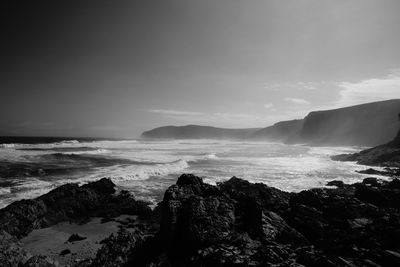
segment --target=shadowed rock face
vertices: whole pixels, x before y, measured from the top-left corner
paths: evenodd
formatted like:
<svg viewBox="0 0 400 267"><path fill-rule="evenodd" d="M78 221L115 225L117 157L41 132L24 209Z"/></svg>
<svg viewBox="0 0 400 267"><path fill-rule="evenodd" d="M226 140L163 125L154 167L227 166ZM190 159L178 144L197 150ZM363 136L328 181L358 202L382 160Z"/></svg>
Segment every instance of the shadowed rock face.
<svg viewBox="0 0 400 267"><path fill-rule="evenodd" d="M322 145L345 146L349 145L360 146L376 146L390 141L396 133L398 128L398 123L396 117L400 110L400 99L390 100L370 103L331 110L317 111L310 112L305 118L300 120L282 121L271 126L259 129L227 129L204 126L193 125L181 126L170 126L160 127L143 133L141 137L150 138L181 139L197 139L201 138L216 139L231 139L264 140L289 143L304 143L314 145Z"/></svg>
<svg viewBox="0 0 400 267"><path fill-rule="evenodd" d="M31 200L23 200L15 202L0 211L0 230L4 230L10 234L19 238L26 235L34 229L47 227L63 221L85 220L93 216L106 216L110 217L122 214L133 214L137 215L148 216L151 212L150 208L143 202L134 200L132 196L123 192L118 195L114 195L115 191L115 185L108 179L104 178L100 180L80 187L76 184L68 184L61 186L38 198Z"/></svg>
<svg viewBox="0 0 400 267"><path fill-rule="evenodd" d="M389 144L393 147L395 147L400 148L400 130L399 130L396 136L392 142ZM399 114L399 124L400 122L400 112Z"/></svg>
<svg viewBox="0 0 400 267"><path fill-rule="evenodd" d="M344 161L355 161L359 164L365 165L376 166L396 167L400 168L400 129L394 139L386 144L375 147L358 152L359 153L337 155L332 157L333 160ZM389 172L388 176L393 176ZM400 113L399 116L400 119Z"/></svg>
<svg viewBox="0 0 400 267"><path fill-rule="evenodd" d="M254 133L248 138L254 140L262 140L278 142L295 142L301 131L303 126L304 120L300 119L302 120L297 120L283 121L276 123L273 125L259 130Z"/></svg>
<svg viewBox="0 0 400 267"><path fill-rule="evenodd" d="M168 189L160 206L161 212L161 231L143 246L136 249L140 254L133 252L129 264L140 263L136 266L396 266L400 249L400 215L399 210L400 190L399 181L387 182L367 181L351 185L333 182L341 186L335 189L315 189L291 194L260 184L252 184L237 177L215 186L204 184L200 178L192 175L182 175L176 184Z"/></svg>
<svg viewBox="0 0 400 267"><path fill-rule="evenodd" d="M390 141L396 133L398 128L397 115L400 110L400 99L376 102L332 110L311 112L304 120L303 128L300 134L298 142L302 143L330 145L348 145L371 146L376 146Z"/></svg>
<svg viewBox="0 0 400 267"><path fill-rule="evenodd" d="M144 237L142 232L133 233L123 230L116 235L113 234L109 237L102 241L103 246L98 251L95 259L90 264L91 266L102 267L117 266L121 266L127 262L129 255L133 253L135 248L140 246L143 242Z"/></svg>
<svg viewBox="0 0 400 267"><path fill-rule="evenodd" d="M17 266L21 263L26 261L30 258L29 257L28 253L23 249L22 249L21 245L17 239L6 232L2 230L0 230L0 265L3 266Z"/></svg>
<svg viewBox="0 0 400 267"><path fill-rule="evenodd" d="M122 231L102 241L103 246L98 252L96 258L81 261L75 266L292 266L400 266L400 181L395 179L390 182L369 178L360 183L349 185L334 180L329 184L338 188L322 188L303 191L299 193L289 193L261 184L253 184L235 177L216 186L203 183L201 178L188 174L181 175L176 184L167 189L163 200L153 212L159 218L161 227L156 233L143 231L138 228L132 231ZM0 263L4 264L9 262L32 263L52 264L51 260L38 257L26 261L27 257L15 238L3 230L0 234ZM111 202L118 203L110 190L111 186L100 186L110 184L104 180L90 186L80 187L63 187L49 193L57 202L60 189L65 197L77 194L78 190L90 191ZM32 205L28 218L44 218L53 208ZM68 214L73 218L83 213L74 204L57 213L56 217L60 218ZM32 203L24 202L18 206L13 206L12 213L23 217L23 212L17 213L17 208L26 209ZM114 214L111 208L118 209L118 205L102 203L108 212ZM86 203L85 210L97 215L97 208ZM153 222L149 220L144 222L144 226ZM142 211L136 208L131 213ZM36 210L41 211L35 215Z"/></svg>

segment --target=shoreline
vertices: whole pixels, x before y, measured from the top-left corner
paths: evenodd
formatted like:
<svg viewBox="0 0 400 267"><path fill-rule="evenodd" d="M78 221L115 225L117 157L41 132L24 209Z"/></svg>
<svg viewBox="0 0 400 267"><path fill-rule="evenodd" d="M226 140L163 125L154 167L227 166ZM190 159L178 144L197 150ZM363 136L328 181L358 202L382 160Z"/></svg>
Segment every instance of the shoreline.
<svg viewBox="0 0 400 267"><path fill-rule="evenodd" d="M131 263L146 267L154 263L158 266L177 265L228 266L237 260L240 266L286 263L290 266L315 266L308 262L323 262L325 266L350 266L342 263L369 266L373 263L382 266L390 266L382 263L400 263L400 247L385 237L385 233L390 232L390 238L397 240L396 229L400 229L400 194L400 182L397 178L387 181L368 177L362 182L349 185L339 181L331 181L328 188L316 188L291 194L263 184L255 184L234 177L215 186L204 183L200 177L184 174L179 177L177 182L166 190L163 199L154 210L150 210L148 203L138 202L127 192L116 194L112 181L104 179L81 186L64 185L37 199L18 201L0 210L0 235L6 241L2 245L3 254L10 255L17 251L24 251L11 260L0 253L0 263L18 262L23 265L35 261L42 261L53 264L48 266L106 266L116 261L116 267ZM83 240L71 242L66 242L72 234L78 234ZM37 207L40 201L49 205L43 211ZM392 217L390 221L384 220L387 216ZM46 203L49 198L55 203ZM237 251L230 255L229 250ZM272 259L270 253L276 254Z"/></svg>

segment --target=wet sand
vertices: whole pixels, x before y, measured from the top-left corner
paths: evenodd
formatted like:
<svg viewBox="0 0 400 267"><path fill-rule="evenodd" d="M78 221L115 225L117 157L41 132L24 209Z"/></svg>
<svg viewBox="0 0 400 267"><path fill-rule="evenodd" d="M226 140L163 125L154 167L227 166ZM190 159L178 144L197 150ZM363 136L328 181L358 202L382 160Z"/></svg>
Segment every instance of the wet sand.
<svg viewBox="0 0 400 267"><path fill-rule="evenodd" d="M80 224L64 222L47 228L39 229L33 231L27 236L20 240L26 250L34 255L43 255L48 256L57 261L62 265L70 265L81 260L95 257L97 251L101 246L100 241L106 238L113 233L117 233L119 229L129 222L136 220L135 216L124 215L119 217L114 221L110 221L105 223L101 223L101 218L94 218L84 224ZM72 234L78 234L86 238L85 240L70 242L67 241ZM61 251L68 249L72 252L62 256L60 255Z"/></svg>

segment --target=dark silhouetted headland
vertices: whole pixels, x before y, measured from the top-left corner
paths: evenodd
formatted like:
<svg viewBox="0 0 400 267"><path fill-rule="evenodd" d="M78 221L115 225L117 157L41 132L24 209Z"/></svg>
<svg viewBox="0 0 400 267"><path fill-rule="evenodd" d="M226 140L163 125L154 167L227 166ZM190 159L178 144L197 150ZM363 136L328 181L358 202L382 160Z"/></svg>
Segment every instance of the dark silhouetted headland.
<svg viewBox="0 0 400 267"><path fill-rule="evenodd" d="M156 128L152 130L144 132L141 137L148 138L154 138L177 139L244 139L250 137L254 133L259 130L259 128L241 129L232 129L212 127L208 126L190 125L184 126L167 126Z"/></svg>
<svg viewBox="0 0 400 267"><path fill-rule="evenodd" d="M332 110L311 112L304 120L304 124L301 132L296 142L320 145L346 145L369 146L374 146L389 142L395 136L398 129L398 122L397 115L400 110L400 100L389 100L387 101L376 102L365 104Z"/></svg>
<svg viewBox="0 0 400 267"><path fill-rule="evenodd" d="M345 154L333 156L332 159L342 161L355 161L360 164L373 166L396 167L400 167L400 129L397 134L393 140L385 144L361 151L362 152L351 154ZM398 171L390 170L390 169L385 172L376 171L371 169L376 174L382 174L390 176L394 174L398 175ZM400 113L399 115L399 120L397 123L399 128L400 122Z"/></svg>
<svg viewBox="0 0 400 267"><path fill-rule="evenodd" d="M273 125L259 130L255 132L249 137L250 139L261 140L273 141L280 142L288 142L288 141L296 138L300 133L302 129L304 120L291 120L289 121L285 121L279 122Z"/></svg>

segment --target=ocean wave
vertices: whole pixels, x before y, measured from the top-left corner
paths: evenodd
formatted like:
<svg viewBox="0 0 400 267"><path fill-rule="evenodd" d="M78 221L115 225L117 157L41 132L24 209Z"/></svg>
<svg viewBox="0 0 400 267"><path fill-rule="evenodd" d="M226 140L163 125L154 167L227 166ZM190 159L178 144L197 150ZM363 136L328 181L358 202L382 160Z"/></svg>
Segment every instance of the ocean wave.
<svg viewBox="0 0 400 267"><path fill-rule="evenodd" d="M9 187L5 187L7 188L0 188L0 195L10 194L11 192L11 188Z"/></svg>
<svg viewBox="0 0 400 267"><path fill-rule="evenodd" d="M57 152L84 152L100 150L102 148L97 147L81 146L77 147L27 147L19 148L16 150L27 151L40 151L45 152L47 151L52 152L50 151Z"/></svg>
<svg viewBox="0 0 400 267"><path fill-rule="evenodd" d="M80 155L89 154L93 155L100 154L104 154L109 152L109 150L105 149L94 149L90 150L82 150L67 152L62 152L62 154L69 155Z"/></svg>
<svg viewBox="0 0 400 267"><path fill-rule="evenodd" d="M57 142L51 144L56 145L75 145L81 143L77 140L64 140Z"/></svg>
<svg viewBox="0 0 400 267"><path fill-rule="evenodd" d="M150 165L135 165L115 166L103 168L96 173L92 178L96 179L100 177L110 177L116 184L123 185L127 182L133 181L144 180L148 179L152 177L160 176L164 176L181 172L183 170L189 167L189 163L184 160L178 160L173 162L165 163L161 163Z"/></svg>
<svg viewBox="0 0 400 267"><path fill-rule="evenodd" d="M15 148L21 144L13 143L3 143L5 144L0 144L0 148L6 148L10 149L11 148Z"/></svg>
<svg viewBox="0 0 400 267"><path fill-rule="evenodd" d="M218 156L216 154L212 153L211 154L207 154L202 158L207 159L218 159Z"/></svg>
<svg viewBox="0 0 400 267"><path fill-rule="evenodd" d="M97 152L91 153L55 153L40 155L43 161L50 161L48 160L55 161L61 164L66 162L66 164L71 162L78 163L89 163L93 165L93 167L98 166L105 166L125 164L142 164L139 162L133 161L129 159L105 156L101 155L106 152L101 151L101 153Z"/></svg>
<svg viewBox="0 0 400 267"><path fill-rule="evenodd" d="M50 182L43 181L38 179L30 179L28 180L23 180L15 181L15 184L9 187L0 188L0 195L4 195L9 197L0 200L0 209L10 204L15 201L23 199L30 199L38 197L48 192L56 186Z"/></svg>

